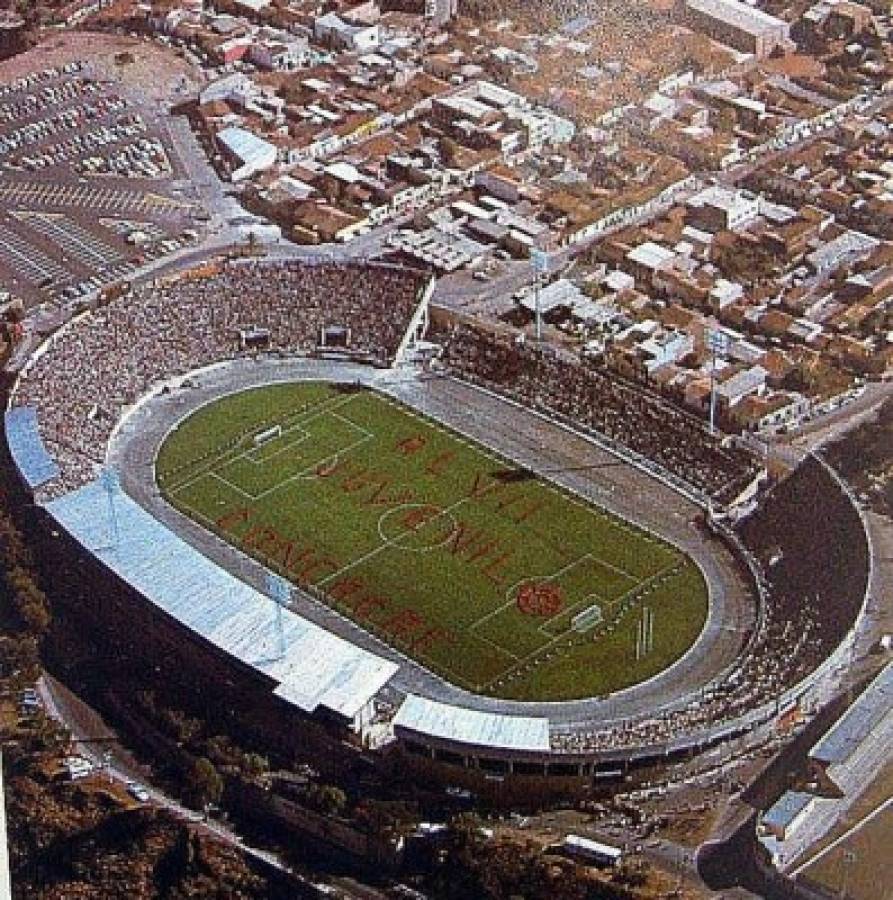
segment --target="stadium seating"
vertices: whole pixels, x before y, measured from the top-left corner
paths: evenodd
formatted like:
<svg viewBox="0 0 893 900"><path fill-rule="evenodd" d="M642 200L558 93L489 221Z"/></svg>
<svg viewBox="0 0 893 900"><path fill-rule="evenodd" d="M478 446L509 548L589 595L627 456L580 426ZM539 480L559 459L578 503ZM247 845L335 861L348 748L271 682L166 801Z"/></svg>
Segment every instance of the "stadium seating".
<svg viewBox="0 0 893 900"><path fill-rule="evenodd" d="M315 351L323 329L344 327L350 330L350 350L378 363L391 361L418 306L428 276L417 271L394 266L283 263L277 264L249 261L230 264L208 274L186 276L167 283L155 283L127 293L103 307L71 321L24 375L14 403L37 408L44 441L63 472L48 493L60 494L90 481L103 461L108 440L123 410L160 381L208 364L242 355L240 333L249 328L268 330L270 351Z"/></svg>
<svg viewBox="0 0 893 900"><path fill-rule="evenodd" d="M511 336L502 336L461 324L446 335L444 361L457 375L486 386L551 415L564 419L578 427L592 430L620 444L719 502L732 501L757 474L758 468L750 455L743 450L725 447L708 433L702 422L654 396L633 388L598 370L580 364L577 358L515 342Z"/></svg>
<svg viewBox="0 0 893 900"><path fill-rule="evenodd" d="M774 701L813 672L837 647L855 621L865 595L869 568L869 549L864 529L853 503L822 463L810 457L779 485L755 513L739 527L741 539L763 565L768 583L761 625L747 653L721 683L712 686L688 706L616 727L594 732L552 733L553 748L569 752L615 749L619 747L659 744L698 730L717 729L765 703Z"/></svg>

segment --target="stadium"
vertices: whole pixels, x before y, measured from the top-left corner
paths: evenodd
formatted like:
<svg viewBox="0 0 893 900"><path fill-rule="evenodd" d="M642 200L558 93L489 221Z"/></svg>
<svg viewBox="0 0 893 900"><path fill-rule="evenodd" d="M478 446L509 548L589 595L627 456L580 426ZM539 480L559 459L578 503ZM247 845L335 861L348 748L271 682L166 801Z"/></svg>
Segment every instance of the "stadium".
<svg viewBox="0 0 893 900"><path fill-rule="evenodd" d="M432 320L430 279L422 272L385 264L279 263L242 260L211 264L125 293L70 320L31 355L12 389L5 420L7 442L45 565L67 575L70 612L118 643L122 656L151 657L272 740L348 744L376 759L395 759L452 783L583 786L715 745L809 704L847 658L866 599L870 554L862 518L848 490L822 460L812 456L770 491L760 491L765 473L750 451L711 436L701 423L646 392L553 353L461 322Z"/></svg>

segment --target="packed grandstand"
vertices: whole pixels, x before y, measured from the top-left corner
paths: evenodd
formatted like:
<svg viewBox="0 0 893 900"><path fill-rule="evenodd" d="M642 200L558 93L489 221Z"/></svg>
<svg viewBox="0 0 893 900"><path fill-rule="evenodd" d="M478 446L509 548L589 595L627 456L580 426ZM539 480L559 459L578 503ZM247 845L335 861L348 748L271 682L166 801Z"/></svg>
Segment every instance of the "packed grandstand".
<svg viewBox="0 0 893 900"><path fill-rule="evenodd" d="M103 461L109 437L122 412L159 382L241 354L243 333L264 333L268 351L311 351L319 347L324 329L349 329L349 351L379 364L392 361L419 305L428 277L415 270L389 266L279 264L272 266L256 262L239 262L213 272L145 286L75 319L59 333L21 380L15 403L36 408L44 441L63 472L51 490L63 493L92 479Z"/></svg>
<svg viewBox="0 0 893 900"><path fill-rule="evenodd" d="M142 287L72 321L42 348L20 378L12 403L35 410L44 444L60 469L43 498L64 495L96 478L112 433L123 412L162 380L244 354L241 336L247 328L268 332L268 352L314 352L320 348L322 331L334 327L350 329L350 351L378 365L392 362L415 318L429 280L423 273L391 266L269 264L245 261L198 275ZM868 549L861 519L843 486L821 460L809 460L781 484L730 539L760 586L761 614L744 653L728 671L683 703L642 718L550 728L543 752L578 756L621 753L627 748L699 746L759 710L763 721L778 710L779 698L813 672L851 630L867 587ZM452 373L562 421L599 434L688 485L701 498L727 503L752 481L758 468L748 453L721 445L698 421L655 398L561 356L519 345L515 341L460 325L446 335L443 362ZM432 713L430 704L416 718L416 724Z"/></svg>
<svg viewBox="0 0 893 900"><path fill-rule="evenodd" d="M605 373L555 352L520 343L515 338L463 325L452 328L445 343L445 362L460 377L491 387L528 406L598 434L618 444L722 504L734 500L755 478L758 470L752 455L743 450L724 446L707 432L702 421L645 392L623 383Z"/></svg>
<svg viewBox="0 0 893 900"><path fill-rule="evenodd" d="M788 690L795 687L833 653L855 621L867 590L869 548L859 514L831 471L821 460L809 458L774 490L766 502L738 528L744 546L762 572L762 616L748 650L724 678L705 688L704 693L685 707L645 720L627 723L621 729L621 741L641 745L671 742L676 736L729 723L767 704L775 704ZM562 750L607 749L617 744L617 734L598 730L553 735L553 745Z"/></svg>

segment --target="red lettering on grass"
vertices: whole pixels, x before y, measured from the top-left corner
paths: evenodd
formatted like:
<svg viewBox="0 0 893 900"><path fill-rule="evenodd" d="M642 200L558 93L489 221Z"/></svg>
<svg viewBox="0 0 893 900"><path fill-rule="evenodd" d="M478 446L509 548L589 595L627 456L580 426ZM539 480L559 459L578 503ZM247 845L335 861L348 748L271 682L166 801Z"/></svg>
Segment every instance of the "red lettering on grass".
<svg viewBox="0 0 893 900"><path fill-rule="evenodd" d="M216 526L225 531L230 531L236 526L248 522L252 513L251 509L247 507L243 507L224 514L216 520Z"/></svg>
<svg viewBox="0 0 893 900"><path fill-rule="evenodd" d="M411 642L410 646L413 652L418 652L423 653L429 649L429 647L443 639L445 632L440 627L432 627L427 629L424 633L417 637Z"/></svg>
<svg viewBox="0 0 893 900"><path fill-rule="evenodd" d="M422 450L427 445L427 440L424 435L418 434L413 436L402 439L397 442L395 446L395 450L404 455L412 455Z"/></svg>
<svg viewBox="0 0 893 900"><path fill-rule="evenodd" d="M425 471L429 474L438 476L442 474L451 464L456 455L454 451L444 451L436 456L426 467Z"/></svg>
<svg viewBox="0 0 893 900"><path fill-rule="evenodd" d="M288 541L284 547L285 552L281 562L284 569L290 572L292 571L295 557L299 545L298 545L293 541Z"/></svg>
<svg viewBox="0 0 893 900"><path fill-rule="evenodd" d="M385 493L386 489L390 486L390 479L382 478L377 482L378 486L373 492L370 497L366 500L366 504L372 506L387 505L387 499Z"/></svg>
<svg viewBox="0 0 893 900"><path fill-rule="evenodd" d="M254 549L260 546L260 544L269 539L271 533L275 535L269 527L265 525L255 525L250 528L242 538L242 546L249 549Z"/></svg>
<svg viewBox="0 0 893 900"><path fill-rule="evenodd" d="M491 540L479 546L470 553L467 558L469 562L475 562L490 555L493 551L498 550L500 546L498 541L494 540Z"/></svg>
<svg viewBox="0 0 893 900"><path fill-rule="evenodd" d="M470 527L464 522L458 521L454 529L450 540L447 545L448 551L453 555L457 555L470 549L478 541L482 538L482 533Z"/></svg>
<svg viewBox="0 0 893 900"><path fill-rule="evenodd" d="M271 558L277 562L284 568L288 570L288 565L295 548L295 544L293 540L283 539L279 543L275 549L275 553L271 554Z"/></svg>
<svg viewBox="0 0 893 900"><path fill-rule="evenodd" d="M327 570L332 571L337 571L338 567L338 563L328 556L324 554L311 558L297 576L299 580L306 582L312 582L322 572Z"/></svg>
<svg viewBox="0 0 893 900"><path fill-rule="evenodd" d="M455 635L449 630L436 626L430 628L414 640L412 642L410 646L413 652L424 653L436 644L445 644L448 646L455 646L457 642Z"/></svg>
<svg viewBox="0 0 893 900"><path fill-rule="evenodd" d="M382 623L382 628L395 637L402 640L408 640L412 634L424 628L424 621L420 615L411 609L404 609L397 612L391 616Z"/></svg>
<svg viewBox="0 0 893 900"><path fill-rule="evenodd" d="M545 504L541 501L537 500L527 504L529 505L519 513L512 517L511 517L513 521L519 524L524 522L545 506Z"/></svg>
<svg viewBox="0 0 893 900"><path fill-rule="evenodd" d="M407 531L415 531L421 528L442 514L442 508L432 505L423 505L425 506L413 507L406 510L400 515L401 523Z"/></svg>
<svg viewBox="0 0 893 900"><path fill-rule="evenodd" d="M469 492L467 497L471 499L478 499L499 485L499 483L492 479L487 483L485 473L477 472L475 475Z"/></svg>
<svg viewBox="0 0 893 900"><path fill-rule="evenodd" d="M385 611L391 607L391 600L385 596L373 595L365 595L355 608L356 614L362 618L371 618L372 611Z"/></svg>
<svg viewBox="0 0 893 900"><path fill-rule="evenodd" d="M258 551L269 558L273 556L278 549L282 541L276 530L271 527L267 527L260 541L255 547Z"/></svg>
<svg viewBox="0 0 893 900"><path fill-rule="evenodd" d="M331 477L347 467L347 463L337 458L330 460L325 460L319 463L315 469L315 473L318 477L323 478Z"/></svg>
<svg viewBox="0 0 893 900"><path fill-rule="evenodd" d="M320 567L323 573L327 575L330 575L339 570L342 566L340 562L327 554L324 554L320 559Z"/></svg>
<svg viewBox="0 0 893 900"><path fill-rule="evenodd" d="M312 559L314 552L312 548L306 547L294 554L289 563L288 571L293 575L297 575L299 566L305 564L308 559Z"/></svg>
<svg viewBox="0 0 893 900"><path fill-rule="evenodd" d="M334 600L347 601L352 597L365 590L365 584L362 579L354 577L345 577L336 582L329 588L328 593Z"/></svg>
<svg viewBox="0 0 893 900"><path fill-rule="evenodd" d="M499 586L505 585L508 579L504 571L507 562L511 556L511 552L505 552L491 560L486 566L482 567L481 571L490 581Z"/></svg>

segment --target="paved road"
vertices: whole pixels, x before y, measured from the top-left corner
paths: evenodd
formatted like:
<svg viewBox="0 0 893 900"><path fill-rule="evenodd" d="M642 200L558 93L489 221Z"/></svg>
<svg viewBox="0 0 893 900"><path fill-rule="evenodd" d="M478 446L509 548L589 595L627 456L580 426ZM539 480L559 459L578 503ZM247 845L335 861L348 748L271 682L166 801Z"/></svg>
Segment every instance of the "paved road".
<svg viewBox="0 0 893 900"><path fill-rule="evenodd" d="M215 820L207 820L199 813L183 805L151 785L146 779L146 771L132 760L97 714L52 678L45 676L38 681L37 688L47 714L69 730L77 753L92 762L97 769L103 771L108 779L124 785L133 780L144 785L149 795L149 802L164 809L197 830L210 835L283 872L299 877L274 854L250 846L234 832Z"/></svg>
<svg viewBox="0 0 893 900"><path fill-rule="evenodd" d="M871 419L877 412L882 404L893 395L893 380L868 383L862 396L847 403L835 410L821 415L808 422L786 435L780 435L770 439L769 443L772 453L782 458L790 460L798 460L827 443L832 442L859 425Z"/></svg>
<svg viewBox="0 0 893 900"><path fill-rule="evenodd" d="M324 897L337 900L366 900L383 897L379 892L349 878L337 876L321 885L294 871L275 854L249 845L236 833L221 823L190 809L151 785L145 768L136 763L95 711L49 675L43 675L38 682L37 689L47 714L67 728L71 735L76 753L89 760L111 781L124 785L131 781L142 783L150 797L147 802L165 810L194 830L214 838L290 876L294 881L297 897Z"/></svg>

